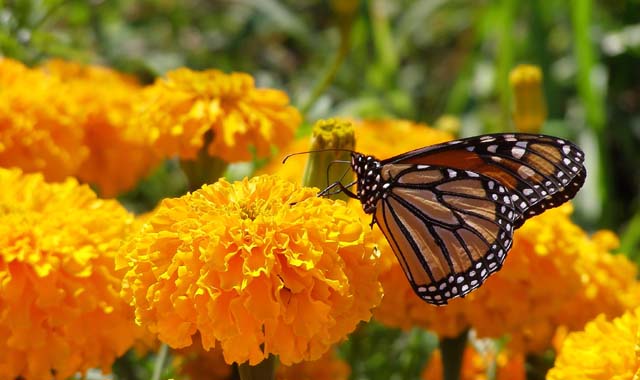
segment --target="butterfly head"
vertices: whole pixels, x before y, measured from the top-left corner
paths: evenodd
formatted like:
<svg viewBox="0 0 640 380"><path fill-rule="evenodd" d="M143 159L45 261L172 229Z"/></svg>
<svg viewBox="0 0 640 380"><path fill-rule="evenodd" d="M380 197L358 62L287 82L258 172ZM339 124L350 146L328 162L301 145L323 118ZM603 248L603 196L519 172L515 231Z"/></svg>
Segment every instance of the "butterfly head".
<svg viewBox="0 0 640 380"><path fill-rule="evenodd" d="M383 196L381 174L381 170L382 166L379 160L374 157L354 152L352 155L351 166L357 177L357 195L365 212L370 214L375 211L378 200Z"/></svg>

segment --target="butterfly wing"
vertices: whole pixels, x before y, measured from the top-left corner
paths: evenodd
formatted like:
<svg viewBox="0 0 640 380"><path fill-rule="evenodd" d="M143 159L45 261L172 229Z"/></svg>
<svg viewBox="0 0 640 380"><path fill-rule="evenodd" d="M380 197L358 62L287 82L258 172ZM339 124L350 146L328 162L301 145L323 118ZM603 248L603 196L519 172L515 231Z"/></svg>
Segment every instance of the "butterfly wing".
<svg viewBox="0 0 640 380"><path fill-rule="evenodd" d="M393 181L394 185L379 201L374 216L375 220L390 244L415 292L427 302L439 305L446 304L449 298L463 296L481 285L489 275L499 270L512 244L512 238L518 214L506 188L490 178L474 172L437 166L401 164L386 164L381 173L383 180Z"/></svg>
<svg viewBox="0 0 640 380"><path fill-rule="evenodd" d="M584 166L584 153L575 145L569 141L550 136L527 134L493 134L452 141L416 150L390 158L381 162L382 166L392 164L434 165L478 173L496 181L507 188L519 216L515 223L515 228L521 226L527 218L541 213L550 208L558 206L574 196L583 184L586 177L586 170Z"/></svg>

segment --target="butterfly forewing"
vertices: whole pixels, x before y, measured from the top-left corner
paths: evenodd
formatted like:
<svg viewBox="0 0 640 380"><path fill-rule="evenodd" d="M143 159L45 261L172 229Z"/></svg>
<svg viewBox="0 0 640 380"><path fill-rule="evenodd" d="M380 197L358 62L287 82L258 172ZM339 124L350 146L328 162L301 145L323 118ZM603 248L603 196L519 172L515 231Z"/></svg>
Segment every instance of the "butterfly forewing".
<svg viewBox="0 0 640 380"><path fill-rule="evenodd" d="M396 184L380 201L376 210L375 219L391 246L416 293L427 302L435 304L446 304L448 299L458 296L463 296L479 286L492 273L500 268L512 243L513 224L517 214L510 199L506 194L506 189L491 179L476 173L447 168L427 166L417 166L402 170L394 179L382 174L383 180L391 180Z"/></svg>
<svg viewBox="0 0 640 380"><path fill-rule="evenodd" d="M508 189L516 209L521 216L516 222L516 227L520 226L527 218L559 205L574 196L582 185L586 177L586 171L584 167L584 154L578 147L569 141L549 136L525 134L496 134L458 140L413 151L382 161L383 167L390 164L399 165L437 165L480 173L497 181Z"/></svg>

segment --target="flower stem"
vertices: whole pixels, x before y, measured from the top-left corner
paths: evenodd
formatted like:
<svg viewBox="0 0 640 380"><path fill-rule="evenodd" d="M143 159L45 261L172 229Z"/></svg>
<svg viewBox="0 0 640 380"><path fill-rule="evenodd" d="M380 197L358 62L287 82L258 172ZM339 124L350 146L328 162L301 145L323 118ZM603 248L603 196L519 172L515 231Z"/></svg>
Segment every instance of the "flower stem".
<svg viewBox="0 0 640 380"><path fill-rule="evenodd" d="M188 180L188 185L189 191L194 191L202 187L202 185L215 182L224 175L224 174L229 163L218 157L212 156L208 153L208 146L212 139L211 133L209 131L204 137L205 142L199 151L195 160L181 160L180 164L183 171Z"/></svg>
<svg viewBox="0 0 640 380"><path fill-rule="evenodd" d="M238 367L239 374L241 380L271 380L275 379L275 369L277 362L275 355L268 355L270 356L258 364L254 366L252 366L247 363L240 364Z"/></svg>
<svg viewBox="0 0 640 380"><path fill-rule="evenodd" d="M340 36L340 44L332 63L327 68L323 76L315 85L308 99L300 108L302 114L306 116L307 113L326 89L331 83L335 77L342 63L348 55L351 44L351 32L353 21L353 15L346 17L341 17L339 22Z"/></svg>
<svg viewBox="0 0 640 380"><path fill-rule="evenodd" d="M442 355L444 380L460 380L460 372L462 364L463 353L467 343L467 339L468 331L464 331L459 336L452 338L445 338L440 341L440 347Z"/></svg>
<svg viewBox="0 0 640 380"><path fill-rule="evenodd" d="M168 344L163 343L160 348L155 360L153 372L152 376L152 380L160 380L162 372L163 371L168 354Z"/></svg>

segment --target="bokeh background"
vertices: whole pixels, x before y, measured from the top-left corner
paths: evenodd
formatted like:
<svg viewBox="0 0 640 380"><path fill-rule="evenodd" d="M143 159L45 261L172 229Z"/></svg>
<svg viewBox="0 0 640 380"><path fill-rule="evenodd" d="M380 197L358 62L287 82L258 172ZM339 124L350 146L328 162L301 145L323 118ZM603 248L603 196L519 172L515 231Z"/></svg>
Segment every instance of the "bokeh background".
<svg viewBox="0 0 640 380"><path fill-rule="evenodd" d="M152 83L156 77L179 66L199 70L210 68L251 73L258 86L286 90L293 104L303 113L304 122L297 135L306 136L315 120L336 116L407 119L434 125L442 124L443 116L455 116L461 136L514 130L509 71L518 64L535 64L543 71L547 118L541 132L572 139L586 151L588 180L575 202L574 220L586 230L610 229L620 236L620 251L640 263L640 0L607 2L554 0L523 2L512 0L484 1L399 0L291 1L259 0L212 1L196 0L89 0L0 0L0 54L34 66L54 57L90 64L100 64L137 77L142 83ZM400 331L373 324L359 331L342 352L352 366L352 379L409 379L421 372L425 358L435 345L435 338L425 330ZM138 213L152 208L161 198L183 194L187 184L176 162L167 161L119 200ZM266 162L231 165L228 176L240 178Z"/></svg>

